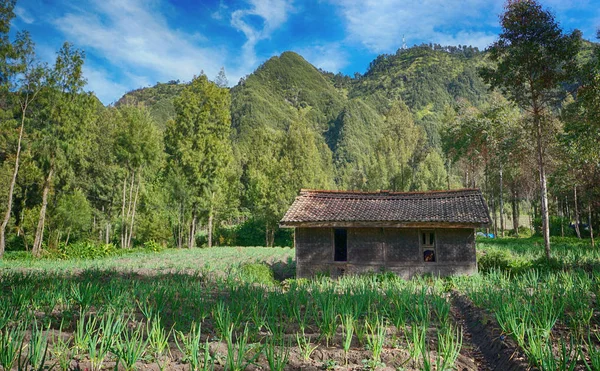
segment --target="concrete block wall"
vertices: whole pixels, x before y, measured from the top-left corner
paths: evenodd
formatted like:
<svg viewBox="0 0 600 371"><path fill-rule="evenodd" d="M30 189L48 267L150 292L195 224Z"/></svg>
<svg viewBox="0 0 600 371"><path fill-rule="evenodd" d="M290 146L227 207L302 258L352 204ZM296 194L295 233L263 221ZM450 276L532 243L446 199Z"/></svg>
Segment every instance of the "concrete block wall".
<svg viewBox="0 0 600 371"><path fill-rule="evenodd" d="M459 274L473 274L477 272L474 229L434 229L436 236L436 263L424 262L419 242L420 234L418 229L398 228L347 228L348 262L334 262L333 249L333 228L296 228L295 235L297 278L310 277L320 273L335 277L344 274L358 274L372 272L391 271L406 279L416 275L430 274L436 276L445 276Z"/></svg>

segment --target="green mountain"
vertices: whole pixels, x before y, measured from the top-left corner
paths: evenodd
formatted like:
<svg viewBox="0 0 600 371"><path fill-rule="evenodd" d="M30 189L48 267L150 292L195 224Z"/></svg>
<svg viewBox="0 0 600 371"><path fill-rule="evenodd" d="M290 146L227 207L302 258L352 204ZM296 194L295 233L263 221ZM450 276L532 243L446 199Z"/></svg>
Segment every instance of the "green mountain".
<svg viewBox="0 0 600 371"><path fill-rule="evenodd" d="M467 47L442 47L438 45L424 45L406 49L399 49L395 55L381 55L371 62L368 70L365 75L355 81L350 96L362 96L383 93L388 99L401 99L414 111L423 114L433 111L439 112L447 105L451 105L459 98L466 99L477 105L483 102L488 95L486 86L478 75L477 68L485 63L485 55L475 48Z"/></svg>
<svg viewBox="0 0 600 371"><path fill-rule="evenodd" d="M416 172L431 151L439 158L439 129L445 108L454 104L459 99L465 99L477 106L483 104L489 95L484 84L477 74L477 67L487 62L484 54L472 47L447 47L424 45L377 57L364 75L353 78L333 74L317 69L296 53L288 52L268 60L231 90L232 136L241 165L248 172L252 172L254 164L262 169L266 160L259 158L269 151L272 158L281 157L285 150L278 147L291 132L290 127L300 122L311 146L319 154L306 154L307 157L321 159L316 166L322 169L332 169L329 179L307 179L305 185L328 184L333 187L363 189L391 188L411 189L410 174ZM145 104L161 127L174 114L172 100L184 86L176 81L130 92L120 99L117 104ZM310 174L321 174L325 171L311 171ZM404 179L400 184L392 179Z"/></svg>
<svg viewBox="0 0 600 371"><path fill-rule="evenodd" d="M131 105L143 105L148 107L152 116L162 129L164 129L167 121L175 117L175 112L173 104L173 98L181 92L184 86L178 81L172 81L165 83L159 83L152 87L143 88L137 89L127 93L116 102L114 106Z"/></svg>

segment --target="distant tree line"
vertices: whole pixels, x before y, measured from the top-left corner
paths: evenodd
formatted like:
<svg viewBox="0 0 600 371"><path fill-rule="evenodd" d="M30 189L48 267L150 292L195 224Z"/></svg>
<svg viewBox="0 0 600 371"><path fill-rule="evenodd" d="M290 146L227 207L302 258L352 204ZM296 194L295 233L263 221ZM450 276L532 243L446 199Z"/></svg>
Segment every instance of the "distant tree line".
<svg viewBox="0 0 600 371"><path fill-rule="evenodd" d="M546 238L546 253L550 256L549 235L575 235L589 238L598 228L600 184L600 47L582 41L578 31L565 35L550 13L533 1L510 1L501 17L502 34L486 53L468 46L423 45L376 57L365 74L352 77L318 70L295 53L287 52L268 61L230 90L223 69L212 82L202 73L187 84L174 81L130 92L112 106L104 107L92 93L85 93L84 53L66 42L50 66L39 61L28 32L9 37L15 1L0 1L0 257L6 249L31 251L35 255L83 241L128 248L153 243L176 247L222 244L264 245L291 244L290 233L279 229L277 224L301 188L414 191L477 187L484 191L493 219L490 231L499 235L527 233L529 225ZM524 26L518 19L536 19Z"/></svg>

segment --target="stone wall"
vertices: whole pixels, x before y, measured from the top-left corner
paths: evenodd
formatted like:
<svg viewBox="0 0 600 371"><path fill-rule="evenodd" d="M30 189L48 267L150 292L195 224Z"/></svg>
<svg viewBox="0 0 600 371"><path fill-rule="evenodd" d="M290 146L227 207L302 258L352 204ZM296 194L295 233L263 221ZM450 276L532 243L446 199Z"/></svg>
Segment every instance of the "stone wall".
<svg viewBox="0 0 600 371"><path fill-rule="evenodd" d="M391 271L405 278L409 278L415 275L430 274L437 276L444 276L458 274L472 274L477 272L474 229L433 229L435 236L436 262L424 262L419 241L420 233L419 229L397 228L347 228L347 240L348 258L347 262L334 262L333 249L334 239L333 228L296 228L295 235L297 277L308 277L318 274L323 274L335 277L345 274L357 274L371 272Z"/></svg>

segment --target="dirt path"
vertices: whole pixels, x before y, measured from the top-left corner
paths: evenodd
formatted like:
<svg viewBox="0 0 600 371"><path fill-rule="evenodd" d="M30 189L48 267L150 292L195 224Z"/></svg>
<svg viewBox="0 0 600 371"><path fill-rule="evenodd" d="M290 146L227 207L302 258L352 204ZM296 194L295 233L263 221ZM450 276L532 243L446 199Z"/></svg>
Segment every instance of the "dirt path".
<svg viewBox="0 0 600 371"><path fill-rule="evenodd" d="M463 348L471 349L470 350L479 370L490 370L507 371L530 370L527 360L522 354L518 347L512 340L507 337L502 336L501 331L495 319L491 316L475 306L469 299L456 292L452 293L452 314L457 322L463 327Z"/></svg>

